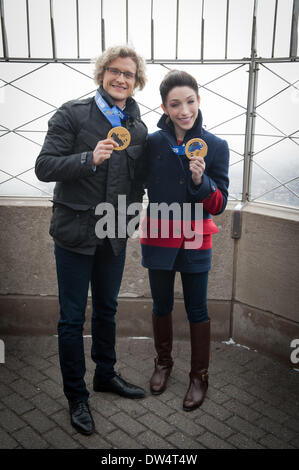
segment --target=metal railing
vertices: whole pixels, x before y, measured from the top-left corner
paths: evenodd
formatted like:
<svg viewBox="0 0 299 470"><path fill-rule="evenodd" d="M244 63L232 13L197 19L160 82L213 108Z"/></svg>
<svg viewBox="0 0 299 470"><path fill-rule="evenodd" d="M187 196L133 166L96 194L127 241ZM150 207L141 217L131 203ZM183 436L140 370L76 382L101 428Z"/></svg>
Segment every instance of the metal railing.
<svg viewBox="0 0 299 470"><path fill-rule="evenodd" d="M221 98L229 101L241 108L242 112L225 121L226 123L246 114L246 123L244 131L244 152L239 161L243 161L243 169L242 202L254 200L251 195L251 181L254 156L266 150L269 146L255 153L254 148L256 116L266 120L258 110L265 102L257 104L257 95L260 67L266 68L271 72L279 76L286 84L285 88L266 99L269 101L285 90L291 87L299 93L299 89L296 85L299 80L292 83L271 69L271 64L284 63L295 63L299 62L298 51L298 30L299 0L293 0L292 6L290 30L285 34L289 34L290 41L289 48L289 54L282 57L275 57L275 49L277 41L279 6L279 0L275 0L274 16L268 20L273 22L271 48L271 54L267 57L258 57L257 46L257 24L258 0L252 0L251 37L250 56L237 59L229 56L230 15L232 4L232 0L225 0L224 58L207 58L205 54L206 23L205 12L205 0L201 1L200 36L198 50L200 51L199 58L189 59L179 58L179 52L180 38L179 34L181 22L180 12L184 4L183 0L174 2L175 8L175 56L162 59L156 57L155 50L155 22L156 18L154 11L158 1L150 0L150 56L146 59L148 64L158 64L166 68L174 64L185 65L199 64L208 66L215 64L221 65L230 64L235 64L236 68L215 78L214 81L220 79L228 73L232 73L242 67L248 67L248 79L247 102L246 108L222 94ZM10 39L7 33L4 8L5 4L4 0L0 0L1 31L2 47L3 54L0 58L0 62L6 63L19 62L43 64L25 75L28 75L52 63L58 63L66 67L72 68L72 64L89 63L91 59L81 57L80 44L80 0L75 0L76 44L76 57L58 57L54 12L55 5L53 0L49 0L49 18L50 24L52 57L32 57L31 49L32 43L30 25L30 1L26 0L27 56L13 57L9 54L10 46ZM100 5L101 15L99 19L99 23L101 34L101 45L102 51L106 49L106 32L108 26L104 15L105 5L105 0L101 0ZM299 195L287 185L299 177L299 173L289 180L282 182L267 169L255 161L254 163L271 176L277 183L276 188L285 187L299 200ZM298 145L297 130L289 135L281 130L272 122L267 120L273 129L278 130L281 137L273 146L287 138ZM125 36L128 44L130 35L129 22L130 0L125 0ZM11 130L0 123L3 131L0 138L11 132L16 133L29 140L20 130L27 122ZM15 81L26 76L22 75L9 82L3 79L4 87L10 86L30 95L27 91L17 86ZM20 178L24 172L13 175L2 170L9 177L3 183L12 178ZM217 93L209 88L210 82L198 86L216 95ZM50 106L55 110L56 106L47 102L40 97L31 94L31 96ZM147 110L144 114L157 111L157 109L146 106ZM272 191L273 187L269 191L265 191L264 195ZM74 72L83 73L77 70L73 68ZM45 114L37 117L36 119L42 118ZM213 130L224 122L217 124Z"/></svg>

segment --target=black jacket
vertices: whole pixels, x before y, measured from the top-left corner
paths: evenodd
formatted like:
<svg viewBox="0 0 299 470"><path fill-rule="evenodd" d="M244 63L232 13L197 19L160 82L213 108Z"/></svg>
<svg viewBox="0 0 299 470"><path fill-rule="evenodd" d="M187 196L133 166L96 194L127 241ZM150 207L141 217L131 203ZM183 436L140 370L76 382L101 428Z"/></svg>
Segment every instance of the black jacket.
<svg viewBox="0 0 299 470"><path fill-rule="evenodd" d="M35 170L37 176L41 181L50 182L55 181L53 213L50 226L50 232L56 243L70 250L85 254L94 254L97 245L103 242L95 235L95 225L100 216L95 216L95 208L99 203L104 202L110 203L117 209L118 195L126 195L127 206L133 202L141 202L143 194L143 182L145 174L145 155L144 150L147 131L145 124L141 121L139 107L132 97L127 100L125 111L127 119L121 123L131 132L131 142L129 147L122 151L113 151L111 157L95 168L92 164L92 153L99 140L105 139L112 126L98 108L94 98L87 99L70 101L61 106L49 121L47 134L41 151L36 161ZM110 240L114 253L119 254L125 246L126 238L117 238L117 216L116 219L116 237ZM113 99L100 86L99 91L110 107L114 105Z"/></svg>

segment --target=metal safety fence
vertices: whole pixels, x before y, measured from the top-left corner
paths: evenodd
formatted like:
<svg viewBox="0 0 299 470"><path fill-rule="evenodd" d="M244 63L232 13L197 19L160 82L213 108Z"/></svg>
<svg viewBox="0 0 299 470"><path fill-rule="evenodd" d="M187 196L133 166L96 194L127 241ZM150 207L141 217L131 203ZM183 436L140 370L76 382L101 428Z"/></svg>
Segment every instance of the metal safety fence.
<svg viewBox="0 0 299 470"><path fill-rule="evenodd" d="M0 0L1 18L0 77L0 149L0 196L50 196L53 185L39 182L34 176L34 163L45 134L47 121L60 105L69 99L93 96L96 87L93 82L91 59L116 42L132 44L143 53L148 65L149 85L135 96L150 132L154 130L161 111L157 85L169 68L182 68L193 74L198 80L206 129L228 140L231 152L230 177L231 181L230 198L244 202L257 201L299 207L299 136L298 121L299 85L298 28L299 0L243 0L163 0L118 0L114 2L91 0L38 0Z"/></svg>

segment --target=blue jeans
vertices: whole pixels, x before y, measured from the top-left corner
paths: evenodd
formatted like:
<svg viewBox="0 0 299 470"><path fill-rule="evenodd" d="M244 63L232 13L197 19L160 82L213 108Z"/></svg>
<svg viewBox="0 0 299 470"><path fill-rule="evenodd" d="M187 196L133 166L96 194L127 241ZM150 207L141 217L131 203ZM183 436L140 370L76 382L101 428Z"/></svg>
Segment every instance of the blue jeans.
<svg viewBox="0 0 299 470"><path fill-rule="evenodd" d="M121 283L125 262L125 250L118 256L114 255L108 239L103 246L99 246L93 256L75 253L55 245L55 251L60 307L60 316L58 324L58 340L59 356L65 394L68 400L88 400L89 394L84 379L86 369L85 364L83 337L83 330L88 294L89 283L91 283L92 303L92 317L91 321L92 341L91 356L96 365L95 373L102 382L107 381L115 375L114 366L116 361L115 346L115 316L118 304L117 299Z"/></svg>
<svg viewBox="0 0 299 470"><path fill-rule="evenodd" d="M208 272L198 273L188 273L180 272L182 282L185 308L187 313L188 320L191 322L204 322L209 320L207 305ZM158 318L169 314L173 311L174 297L174 285L176 270L157 270L149 269L149 279L153 301L153 312Z"/></svg>

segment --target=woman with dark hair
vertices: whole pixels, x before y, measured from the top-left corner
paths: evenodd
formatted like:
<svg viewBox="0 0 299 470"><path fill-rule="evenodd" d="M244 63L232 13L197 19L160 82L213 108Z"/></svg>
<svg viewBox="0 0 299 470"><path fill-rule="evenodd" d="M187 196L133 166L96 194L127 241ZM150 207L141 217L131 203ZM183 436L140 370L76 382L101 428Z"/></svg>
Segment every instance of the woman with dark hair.
<svg viewBox="0 0 299 470"><path fill-rule="evenodd" d="M181 273L185 307L190 326L191 352L191 366L189 387L183 402L183 410L189 411L199 407L204 400L208 386L208 372L210 348L210 320L207 309L208 272L211 266L212 248L212 234L219 231L210 216L224 212L227 201L229 180L228 176L229 150L226 142L202 128L202 116L199 106L198 86L195 78L183 71L172 70L165 77L160 86L163 114L158 124L160 130L148 136L148 191L149 203L146 217L143 223L142 246L142 264L148 269L150 285L153 299L153 313L152 318L155 349L157 353L154 372L150 380L150 387L152 394L159 394L164 391L173 365L171 354L172 348L172 312L174 301L174 280L177 271ZM161 203L168 207L183 209L172 213L152 211ZM184 228L188 222L192 228L191 234L185 234ZM188 206L189 211L183 210Z"/></svg>

